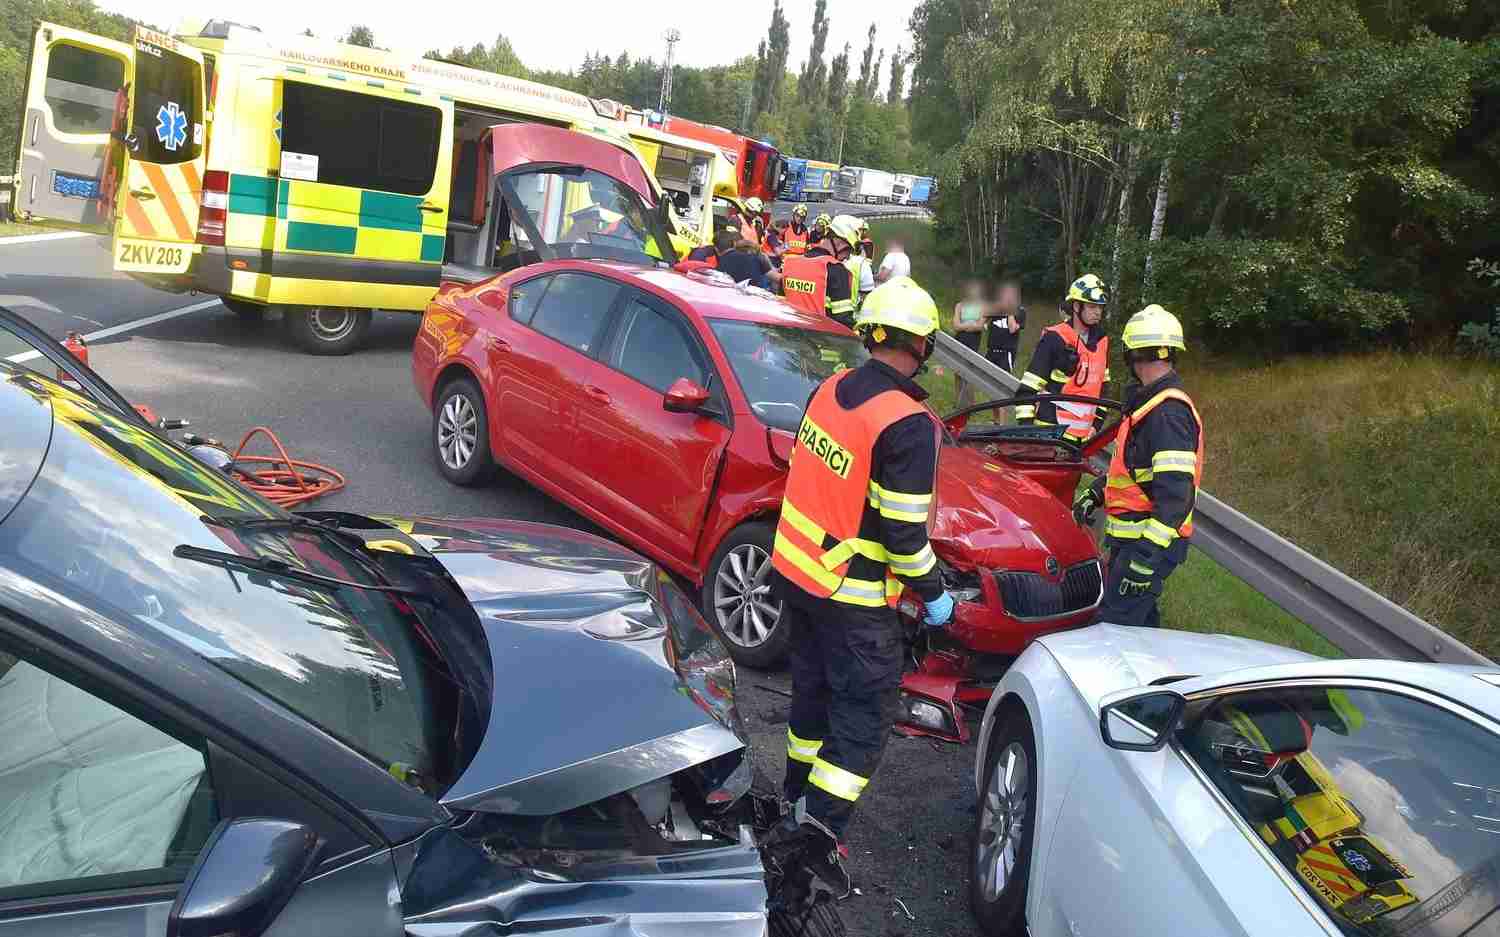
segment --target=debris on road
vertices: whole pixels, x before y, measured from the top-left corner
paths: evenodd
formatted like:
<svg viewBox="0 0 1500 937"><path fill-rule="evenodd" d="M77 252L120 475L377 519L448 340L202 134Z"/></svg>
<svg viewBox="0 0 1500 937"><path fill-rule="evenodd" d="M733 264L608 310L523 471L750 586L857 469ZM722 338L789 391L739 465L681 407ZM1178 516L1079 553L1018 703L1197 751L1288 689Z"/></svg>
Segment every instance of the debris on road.
<svg viewBox="0 0 1500 937"><path fill-rule="evenodd" d="M916 921L915 917L900 898L893 896L893 901L898 905L900 909L910 921Z"/></svg>

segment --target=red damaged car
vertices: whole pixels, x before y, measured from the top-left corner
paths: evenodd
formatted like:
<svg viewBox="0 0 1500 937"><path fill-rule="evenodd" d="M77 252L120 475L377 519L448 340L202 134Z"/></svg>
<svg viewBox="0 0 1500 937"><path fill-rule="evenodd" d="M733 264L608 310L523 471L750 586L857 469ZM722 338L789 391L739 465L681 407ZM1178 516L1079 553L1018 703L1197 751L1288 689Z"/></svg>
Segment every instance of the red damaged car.
<svg viewBox="0 0 1500 937"><path fill-rule="evenodd" d="M676 273L663 215L637 162L603 139L539 125L504 125L489 132L485 216L426 312L413 349L413 382L433 415L432 444L440 470L454 484L477 484L500 464L699 587L704 613L740 663L767 668L783 659L788 640L768 588L769 554L796 428L813 387L839 369L857 366L866 355L857 337L829 319L802 314L773 296L734 284L718 273ZM957 604L953 621L923 652L904 684L905 723L914 730L956 739L967 737L957 701L984 698L1003 665L1038 634L1085 623L1101 597L1101 571L1093 538L1072 520L1069 504L1088 451L1027 428L975 423L985 409L957 416L940 457L931 540Z"/></svg>

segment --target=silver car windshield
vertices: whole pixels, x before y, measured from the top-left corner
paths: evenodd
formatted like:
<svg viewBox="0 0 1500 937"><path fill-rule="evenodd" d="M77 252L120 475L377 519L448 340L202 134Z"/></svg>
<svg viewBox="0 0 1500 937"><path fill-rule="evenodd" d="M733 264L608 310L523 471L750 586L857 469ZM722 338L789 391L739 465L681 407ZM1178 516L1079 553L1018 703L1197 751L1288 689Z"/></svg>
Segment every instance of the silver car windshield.
<svg viewBox="0 0 1500 937"><path fill-rule="evenodd" d="M280 560L295 568L360 583L374 583L373 574L318 531L278 526L242 530L204 523L204 515L288 516L141 427L109 414L48 383L55 423L47 456L33 486L0 526L0 563L98 610L178 643L336 737L387 770L397 765L431 779L439 736L432 689L441 667L420 640L420 625L399 598L362 589L326 586L264 573L208 565L172 555L177 544Z"/></svg>
<svg viewBox="0 0 1500 937"><path fill-rule="evenodd" d="M755 414L768 426L795 432L811 394L818 384L838 371L859 366L869 356L855 336L740 320L711 319L710 324Z"/></svg>

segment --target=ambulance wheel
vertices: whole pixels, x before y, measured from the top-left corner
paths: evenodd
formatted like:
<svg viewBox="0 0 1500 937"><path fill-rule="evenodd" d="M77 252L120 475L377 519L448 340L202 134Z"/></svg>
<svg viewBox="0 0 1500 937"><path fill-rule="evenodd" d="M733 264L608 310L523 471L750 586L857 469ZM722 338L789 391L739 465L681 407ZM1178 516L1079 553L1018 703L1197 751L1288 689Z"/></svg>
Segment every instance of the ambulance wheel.
<svg viewBox="0 0 1500 937"><path fill-rule="evenodd" d="M1022 937L1026 934L1025 907L1036 818L1036 750L1031 724L1023 708L1009 704L998 713L989 744L972 841L970 896L971 910L982 932L990 937Z"/></svg>
<svg viewBox="0 0 1500 937"><path fill-rule="evenodd" d="M477 485L487 480L493 473L495 465L489 444L487 416L483 394L474 380L464 377L449 381L436 395L433 411L432 436L434 451L440 471L449 482L462 486Z"/></svg>
<svg viewBox="0 0 1500 937"><path fill-rule="evenodd" d="M371 310L327 306L289 307L285 313L287 329L297 344L309 354L327 356L347 355L357 349L363 342L371 322Z"/></svg>
<svg viewBox="0 0 1500 937"><path fill-rule="evenodd" d="M244 323L259 323L264 320L267 309L265 305L231 297L222 297L221 301L226 308L233 312L237 319Z"/></svg>
<svg viewBox="0 0 1500 937"><path fill-rule="evenodd" d="M770 669L780 665L787 655L790 640L789 630L782 622L782 604L770 596L771 553L775 530L770 522L752 521L735 528L720 544L710 562L700 596L700 604L705 618L723 641L731 657L739 664L759 669Z"/></svg>

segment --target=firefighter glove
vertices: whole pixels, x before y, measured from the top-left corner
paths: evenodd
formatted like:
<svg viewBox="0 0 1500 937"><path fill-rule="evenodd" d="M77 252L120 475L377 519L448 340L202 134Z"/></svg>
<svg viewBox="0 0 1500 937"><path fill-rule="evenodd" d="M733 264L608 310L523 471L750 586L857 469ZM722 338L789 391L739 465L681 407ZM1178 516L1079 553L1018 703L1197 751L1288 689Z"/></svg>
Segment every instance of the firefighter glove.
<svg viewBox="0 0 1500 937"><path fill-rule="evenodd" d="M1094 522L1094 516L1103 498L1102 485L1097 481L1077 497L1073 504L1073 517L1080 526L1091 527Z"/></svg>
<svg viewBox="0 0 1500 937"><path fill-rule="evenodd" d="M925 621L929 627L941 628L950 620L955 606L955 601L949 593L945 591L938 598L925 603Z"/></svg>

